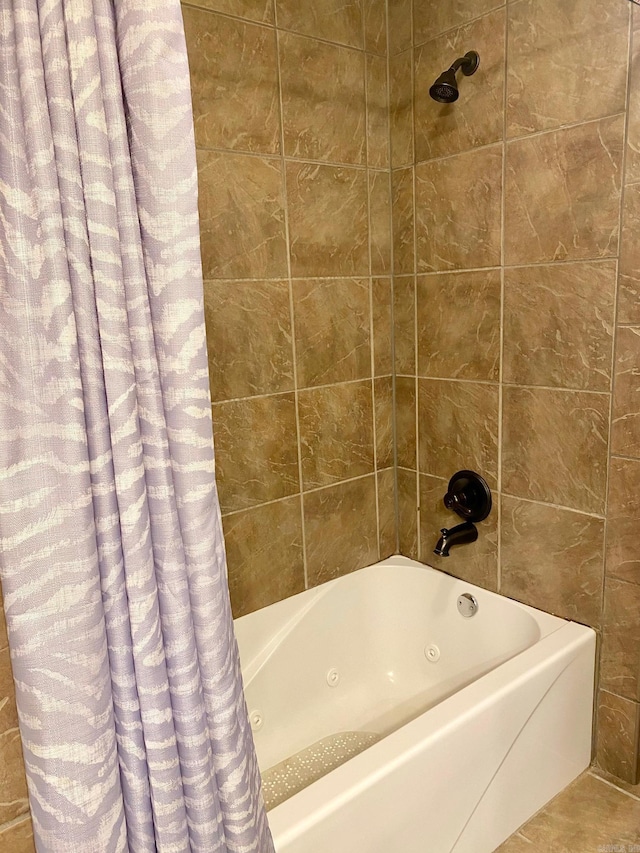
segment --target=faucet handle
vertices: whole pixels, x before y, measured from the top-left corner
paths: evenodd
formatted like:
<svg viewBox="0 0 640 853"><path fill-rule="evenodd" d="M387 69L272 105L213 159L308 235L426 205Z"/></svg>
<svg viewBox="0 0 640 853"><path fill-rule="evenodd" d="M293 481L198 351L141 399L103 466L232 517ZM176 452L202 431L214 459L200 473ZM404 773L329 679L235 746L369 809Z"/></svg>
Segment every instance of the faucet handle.
<svg viewBox="0 0 640 853"><path fill-rule="evenodd" d="M492 505L492 499L490 490L485 480L475 472L467 470L456 472L449 482L447 492L444 498L444 505L466 521L477 522L484 520L489 515Z"/></svg>

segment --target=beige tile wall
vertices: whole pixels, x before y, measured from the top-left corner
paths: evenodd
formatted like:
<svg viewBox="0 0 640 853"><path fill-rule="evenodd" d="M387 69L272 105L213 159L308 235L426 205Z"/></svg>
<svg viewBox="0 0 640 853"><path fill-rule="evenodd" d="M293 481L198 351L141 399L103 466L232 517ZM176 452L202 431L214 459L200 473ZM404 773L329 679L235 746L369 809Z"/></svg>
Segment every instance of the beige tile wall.
<svg viewBox="0 0 640 853"><path fill-rule="evenodd" d="M198 0L182 4L190 62L199 169L202 243L218 483L227 545L233 613L241 615L396 551L391 313L391 224L386 0L278 0L274 2Z"/></svg>
<svg viewBox="0 0 640 853"><path fill-rule="evenodd" d="M627 2L591 0L412 0L390 0L389 21L403 21L390 41L391 117L399 507L401 551L469 580L564 617L592 625L599 634L598 761L603 768L630 782L638 781L640 712L640 228L640 14ZM432 555L440 527L457 521L441 504L447 480L459 467L480 470L494 489L495 508L475 544L455 550L447 560ZM460 80L460 99L451 106L431 101L427 91L436 76L470 48L482 57L477 75Z"/></svg>

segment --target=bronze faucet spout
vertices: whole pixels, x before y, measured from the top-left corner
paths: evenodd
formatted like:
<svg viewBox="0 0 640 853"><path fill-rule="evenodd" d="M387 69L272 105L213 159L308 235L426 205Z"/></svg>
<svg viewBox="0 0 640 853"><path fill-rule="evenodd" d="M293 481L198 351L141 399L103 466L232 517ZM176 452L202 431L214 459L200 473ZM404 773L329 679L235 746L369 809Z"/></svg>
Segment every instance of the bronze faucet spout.
<svg viewBox="0 0 640 853"><path fill-rule="evenodd" d="M441 529L441 536L434 550L434 554L443 557L448 557L450 548L456 545L460 545L475 542L478 537L478 532L474 524L470 522L465 522L450 529L445 528Z"/></svg>

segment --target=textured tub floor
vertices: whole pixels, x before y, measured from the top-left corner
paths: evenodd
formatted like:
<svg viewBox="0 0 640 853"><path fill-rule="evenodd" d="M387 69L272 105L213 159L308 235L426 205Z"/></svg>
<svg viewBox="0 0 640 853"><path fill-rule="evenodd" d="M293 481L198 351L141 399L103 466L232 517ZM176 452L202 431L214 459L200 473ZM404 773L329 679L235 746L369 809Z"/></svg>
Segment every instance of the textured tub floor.
<svg viewBox="0 0 640 853"><path fill-rule="evenodd" d="M262 774L262 790L266 808L270 810L377 742L381 738L376 733L357 732L342 732L323 739L279 763Z"/></svg>
<svg viewBox="0 0 640 853"><path fill-rule="evenodd" d="M625 786L628 790L624 790L589 771L580 777L525 824L518 831L499 847L497 853L640 853L640 786Z"/></svg>

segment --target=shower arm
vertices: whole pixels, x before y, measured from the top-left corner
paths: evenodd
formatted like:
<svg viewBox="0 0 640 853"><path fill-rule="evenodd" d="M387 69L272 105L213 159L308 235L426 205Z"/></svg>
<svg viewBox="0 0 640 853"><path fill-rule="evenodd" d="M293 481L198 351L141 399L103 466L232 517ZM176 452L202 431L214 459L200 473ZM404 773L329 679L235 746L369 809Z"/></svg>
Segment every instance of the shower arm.
<svg viewBox="0 0 640 853"><path fill-rule="evenodd" d="M468 54L458 58L454 61L449 70L454 72L454 73L461 69L466 76L470 76L476 69L478 63L477 58L477 54L470 52L472 55Z"/></svg>

